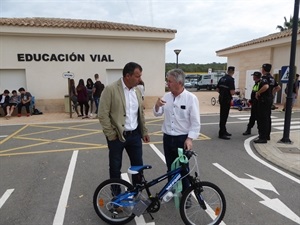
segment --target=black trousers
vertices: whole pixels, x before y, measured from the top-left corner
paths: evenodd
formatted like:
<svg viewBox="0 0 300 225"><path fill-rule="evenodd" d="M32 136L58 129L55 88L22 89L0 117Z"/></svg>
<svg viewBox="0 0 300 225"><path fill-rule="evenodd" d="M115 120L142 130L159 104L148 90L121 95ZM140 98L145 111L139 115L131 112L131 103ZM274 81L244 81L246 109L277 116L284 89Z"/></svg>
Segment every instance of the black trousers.
<svg viewBox="0 0 300 225"><path fill-rule="evenodd" d="M166 161L167 169L168 169L167 172L171 171L171 166L173 162L178 156L178 148L180 148L184 149L184 143L187 138L188 135L171 136L171 135L164 134L163 137L163 143L164 153ZM189 180L186 177L182 179L182 189L183 187L182 194L190 185ZM169 182L171 178L169 176Z"/></svg>
<svg viewBox="0 0 300 225"><path fill-rule="evenodd" d="M24 104L23 103L19 103L18 106L18 114L21 114L22 108L24 106L25 106L27 114L31 113L30 112L30 102L28 102Z"/></svg>
<svg viewBox="0 0 300 225"><path fill-rule="evenodd" d="M249 120L249 124L248 122L247 128L249 129L253 128L254 124L255 126L255 121L257 121L257 109L258 111L257 107L257 103L253 103L251 107L251 114Z"/></svg>
<svg viewBox="0 0 300 225"><path fill-rule="evenodd" d="M260 101L258 102L257 111L257 119L259 131L259 139L265 140L269 137L271 129L270 127L271 123L271 116L270 118L271 112L271 105L272 105L271 101Z"/></svg>
<svg viewBox="0 0 300 225"><path fill-rule="evenodd" d="M219 136L221 136L225 135L227 131L226 126L227 121L229 113L230 107L230 101L225 101L227 102L220 102L220 113L219 130Z"/></svg>

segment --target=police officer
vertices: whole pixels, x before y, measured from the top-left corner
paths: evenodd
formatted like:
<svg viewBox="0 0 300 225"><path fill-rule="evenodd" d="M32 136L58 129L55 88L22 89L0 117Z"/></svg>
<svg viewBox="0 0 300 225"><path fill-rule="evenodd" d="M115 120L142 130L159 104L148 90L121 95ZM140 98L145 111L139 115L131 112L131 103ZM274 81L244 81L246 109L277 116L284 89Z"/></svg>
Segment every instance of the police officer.
<svg viewBox="0 0 300 225"><path fill-rule="evenodd" d="M272 66L273 65L269 64L266 63L262 65L262 76L258 91L256 93L256 99L258 99L258 111L257 109L258 115L258 121L259 135L258 139L254 140L255 143L267 143L267 140L270 140L271 124L271 110L273 102L274 94L281 89L281 88L270 73Z"/></svg>
<svg viewBox="0 0 300 225"><path fill-rule="evenodd" d="M261 78L261 73L257 71L252 74L255 84L254 84L252 89L250 101L251 105L251 115L249 119L249 122L247 126L247 130L242 134L245 135L249 135L251 134L251 130L253 127L255 123L256 120L257 122L257 109L258 101L256 98L256 92L258 91Z"/></svg>
<svg viewBox="0 0 300 225"><path fill-rule="evenodd" d="M219 93L220 112L219 131L219 138L222 139L229 140L231 135L231 134L227 132L226 125L227 119L228 117L231 104L232 97L235 93L235 89L234 78L232 77L234 73L235 67L231 66L229 66L226 74L219 81L217 85L217 89L216 89Z"/></svg>

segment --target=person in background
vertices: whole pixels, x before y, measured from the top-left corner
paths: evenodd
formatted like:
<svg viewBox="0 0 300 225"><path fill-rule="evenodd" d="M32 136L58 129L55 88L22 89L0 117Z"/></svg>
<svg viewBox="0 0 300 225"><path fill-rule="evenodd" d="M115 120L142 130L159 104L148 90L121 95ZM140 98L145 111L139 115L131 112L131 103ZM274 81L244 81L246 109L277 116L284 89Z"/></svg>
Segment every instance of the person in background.
<svg viewBox="0 0 300 225"><path fill-rule="evenodd" d="M251 114L249 120L249 122L247 126L247 130L242 134L245 135L249 135L251 134L251 130L253 127L255 123L256 120L257 122L257 107L258 103L256 97L255 98L257 90L258 92L259 85L261 78L261 73L257 71L252 74L255 84L254 84L252 89L250 102L251 104Z"/></svg>
<svg viewBox="0 0 300 225"><path fill-rule="evenodd" d="M3 108L4 113L5 117L7 115L7 111L6 108L9 103L9 97L10 99L9 94L10 94L9 90L5 89L7 90L4 90L3 94L0 95L0 107Z"/></svg>
<svg viewBox="0 0 300 225"><path fill-rule="evenodd" d="M274 96L276 92L278 92L281 88L270 73L272 66L271 64L266 63L262 65L262 70L261 68L262 74L261 81L259 86L259 90L256 93L256 99L258 99L258 108L257 106L258 112L257 116L258 115L257 119L259 131L259 137L253 142L258 144L263 143L267 143L267 140L270 140L271 126L271 114Z"/></svg>
<svg viewBox="0 0 300 225"><path fill-rule="evenodd" d="M296 101L298 95L300 82L299 79L299 74L296 74L294 83L293 84L292 99L292 103L291 107L292 109ZM285 94L288 95L288 84L285 90ZM283 111L285 111L286 105L286 101L284 102L284 106L282 110Z"/></svg>
<svg viewBox="0 0 300 225"><path fill-rule="evenodd" d="M141 93L136 86L140 82L142 74L142 67L138 64L134 62L128 62L123 69L123 77L106 87L102 93L100 101L98 116L103 129L103 132L106 137L109 151L109 170L110 178L120 178L121 174L122 160L122 156L124 148L128 154L131 166L136 166L143 165L142 152L142 140L146 143L150 141L145 123L144 111L142 103L142 98ZM134 185L141 182L139 175L132 175L132 181ZM118 194L119 190L116 186L117 190L113 190L113 194Z"/></svg>
<svg viewBox="0 0 300 225"><path fill-rule="evenodd" d="M100 98L103 91L105 87L104 84L103 85L99 79L99 75L97 74L94 75L95 81L93 89L93 96L95 103L96 108L95 115L96 113L96 118L98 118L98 111Z"/></svg>
<svg viewBox="0 0 300 225"><path fill-rule="evenodd" d="M178 148L181 148L185 150L191 150L193 146L192 141L198 138L200 131L200 121L199 102L196 96L184 88L185 74L181 69L175 69L168 71L166 77L169 91L162 98L158 98L153 108L153 112L155 116L162 116L164 113L164 121L162 126L163 138L163 145L167 168L167 172L171 171L171 165L178 156ZM189 182L187 178L182 179L182 191L189 187Z"/></svg>
<svg viewBox="0 0 300 225"><path fill-rule="evenodd" d="M21 95L20 96L20 102L17 107L18 107L18 115L16 116L21 117L21 115L22 107L26 106L25 107L27 115L28 118L30 115L30 107L32 96L30 92L24 91L26 90L22 87L17 91L19 91Z"/></svg>
<svg viewBox="0 0 300 225"><path fill-rule="evenodd" d="M217 136L221 139L229 140L231 135L231 134L227 132L226 125L228 117L231 104L232 97L235 93L235 88L234 79L232 76L234 75L235 67L231 66L229 66L226 74L219 81L216 89L219 94L220 112L219 132L219 136Z"/></svg>
<svg viewBox="0 0 300 225"><path fill-rule="evenodd" d="M94 102L93 95L93 90L94 84L91 78L88 78L87 81L86 86L88 94L88 101L90 108L90 116L93 116L93 106Z"/></svg>
<svg viewBox="0 0 300 225"><path fill-rule="evenodd" d="M75 83L74 79L70 79L70 93L72 104L73 102L74 109L78 117L81 117L82 115L83 114L79 114L78 109L78 104L77 93L75 85Z"/></svg>
<svg viewBox="0 0 300 225"><path fill-rule="evenodd" d="M13 90L12 92L12 96L10 97L9 102L6 108L7 113L6 118L9 119L9 116L10 118L15 108L17 108L17 106L20 102L20 96L18 95L16 90Z"/></svg>
<svg viewBox="0 0 300 225"><path fill-rule="evenodd" d="M89 112L88 95L87 89L84 84L84 80L82 79L80 79L78 84L76 88L77 96L77 100L79 104L80 108L81 116L82 114L82 119L89 118L88 112ZM83 112L83 108L85 108L85 115Z"/></svg>

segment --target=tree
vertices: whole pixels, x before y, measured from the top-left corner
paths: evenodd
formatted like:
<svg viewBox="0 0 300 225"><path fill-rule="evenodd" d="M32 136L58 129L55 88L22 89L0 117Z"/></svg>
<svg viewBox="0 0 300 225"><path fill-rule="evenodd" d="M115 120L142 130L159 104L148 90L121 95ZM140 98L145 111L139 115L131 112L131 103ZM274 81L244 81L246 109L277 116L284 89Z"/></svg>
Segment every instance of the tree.
<svg viewBox="0 0 300 225"><path fill-rule="evenodd" d="M284 31L290 29L292 29L293 25L293 18L294 17L290 16L290 20L288 22L285 16L284 18L285 22L284 22L283 26L279 25L277 25L276 29L280 29L280 31ZM298 17L298 27L300 27L300 21Z"/></svg>

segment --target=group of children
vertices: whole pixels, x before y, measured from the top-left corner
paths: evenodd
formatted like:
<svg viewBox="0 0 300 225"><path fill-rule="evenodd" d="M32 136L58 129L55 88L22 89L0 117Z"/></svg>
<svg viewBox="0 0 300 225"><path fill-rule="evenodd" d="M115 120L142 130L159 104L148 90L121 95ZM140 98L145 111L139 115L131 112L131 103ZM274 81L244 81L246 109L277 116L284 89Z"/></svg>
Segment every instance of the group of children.
<svg viewBox="0 0 300 225"><path fill-rule="evenodd" d="M21 117L21 113L23 105L26 109L27 117L31 116L30 115L30 106L32 98L32 95L28 92L22 87L18 90L20 94L19 96L16 90L12 90L12 94L11 96L9 90L4 90L3 94L0 95L0 106L3 110L6 119L9 119L12 115L16 107L18 111L17 117Z"/></svg>

